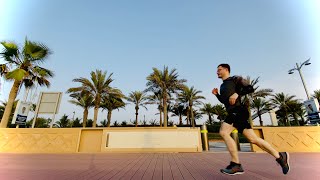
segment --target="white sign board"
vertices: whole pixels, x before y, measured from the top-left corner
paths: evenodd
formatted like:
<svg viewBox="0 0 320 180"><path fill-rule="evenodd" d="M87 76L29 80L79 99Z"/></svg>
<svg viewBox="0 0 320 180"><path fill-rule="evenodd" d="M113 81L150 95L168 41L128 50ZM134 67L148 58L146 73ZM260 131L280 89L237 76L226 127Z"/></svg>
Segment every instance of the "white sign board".
<svg viewBox="0 0 320 180"><path fill-rule="evenodd" d="M22 101L19 100L17 104L17 107L16 107L14 115L12 120L12 124L23 125L27 124L26 123L27 117L31 107L31 103L26 102Z"/></svg>
<svg viewBox="0 0 320 180"><path fill-rule="evenodd" d="M317 99L315 98L308 100L304 102L305 107L308 115L308 119L311 120L313 120L320 119L319 116L319 111L320 111L319 107L319 103Z"/></svg>
<svg viewBox="0 0 320 180"><path fill-rule="evenodd" d="M62 92L41 92L40 95L36 109L35 116L32 127L34 128L36 119L37 119L38 114L53 114L52 122L50 127L52 128L54 122L55 114L57 114L59 109L62 95Z"/></svg>
<svg viewBox="0 0 320 180"><path fill-rule="evenodd" d="M40 103L37 105L39 105L38 114L53 114L53 113L57 114L59 109L62 93L60 92L42 92L40 95Z"/></svg>

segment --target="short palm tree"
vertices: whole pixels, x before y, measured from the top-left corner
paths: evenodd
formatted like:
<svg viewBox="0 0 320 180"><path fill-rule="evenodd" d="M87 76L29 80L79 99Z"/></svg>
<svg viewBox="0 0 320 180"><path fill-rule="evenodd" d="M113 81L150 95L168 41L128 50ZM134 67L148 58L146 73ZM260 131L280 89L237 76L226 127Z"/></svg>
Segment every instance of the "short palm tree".
<svg viewBox="0 0 320 180"><path fill-rule="evenodd" d="M178 98L180 102L188 104L190 115L192 127L195 127L195 121L193 111L193 106L196 106L202 104L201 99L205 99L205 97L200 95L199 94L203 91L196 90L193 86L190 88L186 86L185 86L182 92L178 94Z"/></svg>
<svg viewBox="0 0 320 180"><path fill-rule="evenodd" d="M135 91L131 92L127 98L126 98L129 102L134 104L135 105L135 109L136 113L135 112L136 117L135 124L136 128L138 125L138 114L140 107L145 107L143 108L147 109L146 106L148 98L147 97L145 92L139 91Z"/></svg>
<svg viewBox="0 0 320 180"><path fill-rule="evenodd" d="M283 115L284 115L283 120L284 118L284 124L288 126L290 126L290 122L288 117L289 113L289 106L290 101L294 100L295 96L286 95L282 92L283 93L276 93L271 99L271 104L275 107L277 107L284 112Z"/></svg>

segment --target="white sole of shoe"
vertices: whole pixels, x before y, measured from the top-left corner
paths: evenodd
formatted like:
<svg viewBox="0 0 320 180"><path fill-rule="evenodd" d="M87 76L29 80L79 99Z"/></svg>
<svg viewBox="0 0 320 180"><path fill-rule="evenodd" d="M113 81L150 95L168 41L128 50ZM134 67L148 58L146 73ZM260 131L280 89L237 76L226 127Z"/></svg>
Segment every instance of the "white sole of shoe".
<svg viewBox="0 0 320 180"><path fill-rule="evenodd" d="M233 176L236 175L240 175L245 173L243 172L237 172L233 174L230 174L223 171L220 171L224 174Z"/></svg>

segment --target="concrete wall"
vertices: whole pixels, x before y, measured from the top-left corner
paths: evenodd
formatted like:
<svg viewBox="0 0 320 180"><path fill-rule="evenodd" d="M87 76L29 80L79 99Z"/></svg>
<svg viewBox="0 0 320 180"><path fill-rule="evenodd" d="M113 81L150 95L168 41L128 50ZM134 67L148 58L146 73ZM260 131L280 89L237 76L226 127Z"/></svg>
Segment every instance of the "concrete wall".
<svg viewBox="0 0 320 180"><path fill-rule="evenodd" d="M85 153L108 152L201 152L202 148L200 130L199 128L127 128L123 128L119 127L119 128L45 128L18 128L0 128L0 152L25 153L74 153L81 152Z"/></svg>
<svg viewBox="0 0 320 180"><path fill-rule="evenodd" d="M264 139L268 142L278 151L283 152L281 151L296 152L320 152L320 127L316 126L306 126L302 127L268 127L254 128L255 133L260 137ZM253 144L252 149L255 152L262 152L263 150Z"/></svg>

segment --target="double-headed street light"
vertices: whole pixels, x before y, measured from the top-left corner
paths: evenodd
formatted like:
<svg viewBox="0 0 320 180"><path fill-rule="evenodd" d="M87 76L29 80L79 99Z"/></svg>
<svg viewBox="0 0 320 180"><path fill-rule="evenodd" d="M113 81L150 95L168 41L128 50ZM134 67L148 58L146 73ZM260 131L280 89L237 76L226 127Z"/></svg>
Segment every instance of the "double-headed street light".
<svg viewBox="0 0 320 180"><path fill-rule="evenodd" d="M306 87L306 86L303 76L301 72L301 68L305 65L309 65L311 64L310 61L310 57L309 59L299 65L300 64L296 63L296 67L292 69L290 69L288 73L291 74L293 74L295 69L296 70L299 72L304 88L308 99L309 101L310 97L310 96Z"/></svg>

